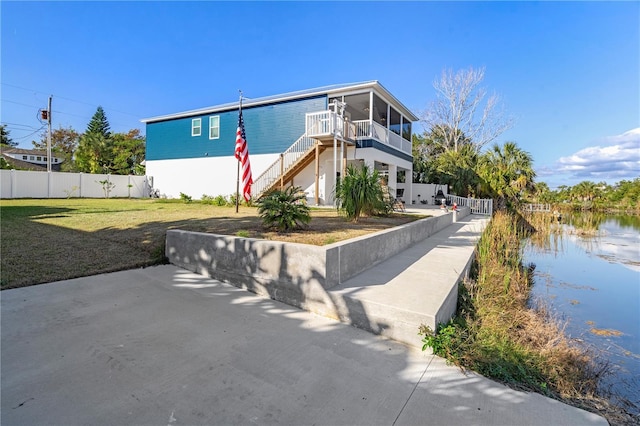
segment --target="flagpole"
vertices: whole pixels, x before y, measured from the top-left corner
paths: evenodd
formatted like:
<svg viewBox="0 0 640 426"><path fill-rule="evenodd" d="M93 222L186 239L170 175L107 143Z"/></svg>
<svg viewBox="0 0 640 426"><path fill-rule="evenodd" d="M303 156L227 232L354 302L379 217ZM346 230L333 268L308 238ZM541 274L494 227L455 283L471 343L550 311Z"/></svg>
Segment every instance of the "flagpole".
<svg viewBox="0 0 640 426"><path fill-rule="evenodd" d="M236 196L236 213L240 212L239 211L239 185L240 177L239 179L240 169L240 162L238 159L237 164L237 175ZM242 92L243 91L239 90L240 95L239 100L239 113L241 113L242 107Z"/></svg>

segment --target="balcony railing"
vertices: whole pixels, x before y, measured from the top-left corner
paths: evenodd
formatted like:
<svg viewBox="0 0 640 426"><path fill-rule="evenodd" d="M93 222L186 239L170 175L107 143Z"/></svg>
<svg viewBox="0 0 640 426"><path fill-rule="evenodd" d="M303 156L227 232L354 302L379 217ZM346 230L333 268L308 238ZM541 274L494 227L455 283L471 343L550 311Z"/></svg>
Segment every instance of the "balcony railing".
<svg viewBox="0 0 640 426"><path fill-rule="evenodd" d="M377 123L369 120L361 120L359 121L354 121L356 128L356 138L359 139L371 138L390 146L400 151L412 155L412 144L400 136Z"/></svg>
<svg viewBox="0 0 640 426"><path fill-rule="evenodd" d="M356 126L352 123L347 122L339 115L332 111L319 111L321 112L307 113L306 116L306 135L313 138L331 137L335 136L338 138L351 139L355 139Z"/></svg>

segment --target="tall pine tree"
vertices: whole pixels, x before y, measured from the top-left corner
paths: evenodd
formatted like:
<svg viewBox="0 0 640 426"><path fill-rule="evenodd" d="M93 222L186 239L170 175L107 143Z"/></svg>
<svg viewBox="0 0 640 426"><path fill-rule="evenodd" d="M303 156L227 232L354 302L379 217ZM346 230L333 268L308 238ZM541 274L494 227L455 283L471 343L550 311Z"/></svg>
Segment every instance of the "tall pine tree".
<svg viewBox="0 0 640 426"><path fill-rule="evenodd" d="M0 125L0 144L12 147L17 147L18 143L13 141L9 134L10 134L10 131L6 129L5 125Z"/></svg>
<svg viewBox="0 0 640 426"><path fill-rule="evenodd" d="M105 113L102 107L98 106L96 111L88 125L87 129L85 133L86 134L100 135L106 137L104 138L109 138L111 134L110 130L110 126Z"/></svg>
<svg viewBox="0 0 640 426"><path fill-rule="evenodd" d="M113 140L111 136L110 127L105 113L102 107L99 105L88 126L86 131L81 137L75 154L76 158L76 167L78 171L88 173L111 173L115 154L113 147Z"/></svg>

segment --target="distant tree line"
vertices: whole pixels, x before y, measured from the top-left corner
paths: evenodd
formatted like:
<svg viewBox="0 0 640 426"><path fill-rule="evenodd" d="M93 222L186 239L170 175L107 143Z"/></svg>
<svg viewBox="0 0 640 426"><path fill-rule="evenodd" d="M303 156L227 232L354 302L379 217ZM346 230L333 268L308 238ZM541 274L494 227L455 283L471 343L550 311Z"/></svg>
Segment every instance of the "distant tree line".
<svg viewBox="0 0 640 426"><path fill-rule="evenodd" d="M145 157L145 137L141 135L139 129L133 129L125 133L112 133L104 109L99 106L90 121L84 133L79 133L71 127L65 128L61 127L51 131L51 147L54 154L65 159L61 166L61 171L68 172L99 173L125 175L145 175L145 168L143 164ZM35 150L47 150L47 136L46 132L41 135L40 141L31 141ZM2 144L13 147L17 146L9 136L3 125L1 128Z"/></svg>
<svg viewBox="0 0 640 426"><path fill-rule="evenodd" d="M536 184L535 192L530 195L531 202L565 205L573 209L590 210L610 210L627 209L640 211L640 177L632 180L622 180L612 185L603 182L595 183L591 181L583 181L573 186L563 185L554 190L550 189L547 184L543 182Z"/></svg>

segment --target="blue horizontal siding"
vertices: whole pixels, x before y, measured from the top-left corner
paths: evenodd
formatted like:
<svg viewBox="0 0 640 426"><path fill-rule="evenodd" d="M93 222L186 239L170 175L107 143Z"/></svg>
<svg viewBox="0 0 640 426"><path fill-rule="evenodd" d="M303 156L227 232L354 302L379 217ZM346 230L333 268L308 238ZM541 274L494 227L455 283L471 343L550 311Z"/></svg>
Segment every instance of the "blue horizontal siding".
<svg viewBox="0 0 640 426"><path fill-rule="evenodd" d="M220 157L233 155L235 146L235 136L238 119L238 111L234 110L206 115L200 115L146 124L146 160L157 160L208 157L206 156ZM305 113L326 110L328 105L327 97L323 95L309 98L252 107L243 109L246 135L250 154L264 154L281 153L294 143L305 131ZM209 140L209 116L220 116L220 139ZM196 137L191 136L192 118L202 118L202 134Z"/></svg>

